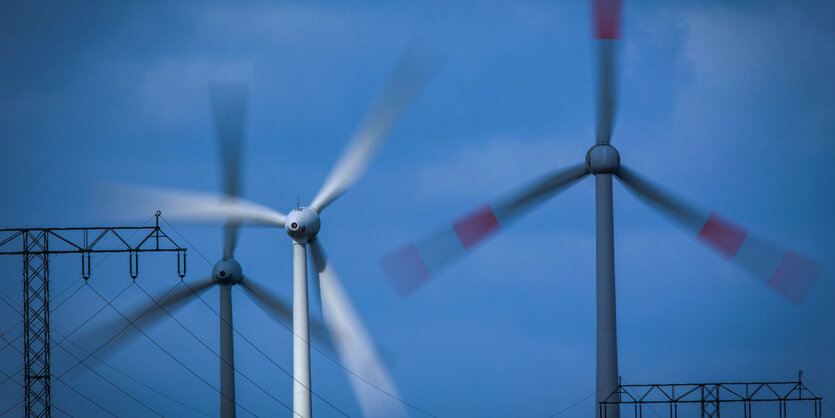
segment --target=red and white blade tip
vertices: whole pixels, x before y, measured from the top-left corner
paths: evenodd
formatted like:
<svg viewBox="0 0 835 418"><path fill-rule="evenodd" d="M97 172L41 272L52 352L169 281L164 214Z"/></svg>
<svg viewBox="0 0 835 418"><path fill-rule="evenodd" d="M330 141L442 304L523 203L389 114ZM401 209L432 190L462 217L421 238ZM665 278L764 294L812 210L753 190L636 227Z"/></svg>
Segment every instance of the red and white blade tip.
<svg viewBox="0 0 835 418"><path fill-rule="evenodd" d="M401 296L405 296L441 270L454 259L468 252L491 235L502 228L492 208L488 205L484 205L456 221L449 227L419 242L408 244L382 258L381 265L385 275L392 281L396 289Z"/></svg>
<svg viewBox="0 0 835 418"><path fill-rule="evenodd" d="M595 39L620 39L620 15L621 7L620 0L593 0L594 36Z"/></svg>
<svg viewBox="0 0 835 418"><path fill-rule="evenodd" d="M698 233L697 238L707 243L734 262L764 281L766 285L796 305L801 305L811 291L823 267L814 261L796 252L775 247L715 214L711 213Z"/></svg>

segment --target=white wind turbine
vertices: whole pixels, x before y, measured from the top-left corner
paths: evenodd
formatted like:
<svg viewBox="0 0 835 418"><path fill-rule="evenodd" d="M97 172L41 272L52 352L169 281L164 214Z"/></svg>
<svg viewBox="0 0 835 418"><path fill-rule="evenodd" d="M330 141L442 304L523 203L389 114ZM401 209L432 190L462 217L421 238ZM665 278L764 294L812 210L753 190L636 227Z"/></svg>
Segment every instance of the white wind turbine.
<svg viewBox="0 0 835 418"><path fill-rule="evenodd" d="M112 353L127 341L140 335L140 327L150 326L165 319L167 313L198 297L204 291L215 285L219 287L220 385L220 416L224 418L234 417L236 413L236 403L232 306L231 289L238 285L257 301L259 306L280 321L292 320L292 307L249 277L243 277L241 266L234 257L240 221L229 221L224 225L222 258L213 265L212 275L185 288L171 291L143 306L138 307L126 316L135 326L126 326L120 321L108 324L90 333L90 339L96 335L119 336L107 345L107 353ZM221 157L223 197L227 200L235 200L241 197L241 151L244 134L244 123L248 90L246 83L226 82L210 84L210 103ZM265 217L265 221L279 219L266 209L250 206L251 216ZM326 336L322 324L314 324L315 335L322 339ZM205 199L211 201L216 197L207 195L190 199L190 204L196 204ZM178 197L176 192L166 192L164 201ZM174 208L175 217L178 210L187 210L187 205Z"/></svg>
<svg viewBox="0 0 835 418"><path fill-rule="evenodd" d="M212 278L201 281L193 289L198 292L216 284L220 285L221 337L221 414L226 418L235 414L231 287L238 284L278 317L292 318L293 342L293 411L296 416L311 417L310 328L308 294L307 254L309 249L315 269L310 276L320 295L325 327L343 365L351 373L348 377L364 415L369 416L393 416L406 415L402 405L397 401L397 391L368 333L329 261L318 236L322 211L354 184L365 171L397 123L439 70L443 60L438 53L420 42L413 42L402 55L390 79L356 131L309 207L295 207L287 214L242 199L239 192L240 148L245 92L239 85L224 85L213 94L213 107L224 169L224 194L138 188L127 189L132 201L139 203L128 210L132 213L146 213L148 208L161 208L166 217L192 222L224 222L224 255L214 266ZM238 228L245 224L265 225L284 228L293 243L293 293L292 312L277 298L242 274L241 266L233 258ZM165 310L183 304L194 295L188 290L165 297L158 306L136 311L145 323L161 319Z"/></svg>

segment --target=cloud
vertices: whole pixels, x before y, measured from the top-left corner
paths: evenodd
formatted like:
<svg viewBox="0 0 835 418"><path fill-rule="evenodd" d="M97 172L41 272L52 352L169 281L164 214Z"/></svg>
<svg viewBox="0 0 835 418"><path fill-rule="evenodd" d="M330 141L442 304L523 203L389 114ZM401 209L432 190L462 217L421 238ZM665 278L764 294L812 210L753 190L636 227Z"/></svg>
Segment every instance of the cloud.
<svg viewBox="0 0 835 418"><path fill-rule="evenodd" d="M734 138L737 143L747 139L755 145L763 140L753 136L788 133L797 128L806 129L812 132L825 126L831 126L834 90L831 75L835 69L835 49L830 43L820 42L821 30L832 32L827 26L821 27L814 10L802 9L789 3L779 3L773 6L754 10L719 7L693 9L685 13L687 36L683 46L683 57L691 69L694 81L686 87L675 113L676 125L687 131L696 128L714 127L748 137ZM809 148L816 148L820 145L818 139L811 135L798 135L794 143Z"/></svg>
<svg viewBox="0 0 835 418"><path fill-rule="evenodd" d="M831 46L823 45L813 48L797 48L798 44L816 45L820 35L819 28L815 27L814 11L794 7L789 3L777 3L776 5L755 10L720 7L690 9L684 16L689 31L684 50L698 80L703 83L744 83L748 81L759 81L757 74L780 72L793 77L802 77L802 74L817 70L806 65L833 51Z"/></svg>

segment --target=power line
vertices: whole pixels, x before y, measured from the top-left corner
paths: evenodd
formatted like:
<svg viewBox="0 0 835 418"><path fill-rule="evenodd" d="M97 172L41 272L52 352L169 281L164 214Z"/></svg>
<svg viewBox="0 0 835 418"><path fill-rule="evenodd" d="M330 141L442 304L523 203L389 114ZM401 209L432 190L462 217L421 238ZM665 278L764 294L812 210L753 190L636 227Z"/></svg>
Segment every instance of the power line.
<svg viewBox="0 0 835 418"><path fill-rule="evenodd" d="M8 374L1 370L0 372L7 378L0 383L1 385L10 380L22 388L25 387L16 380L11 380L20 370L18 371L12 374ZM1 335L0 334L0 338L7 343L0 351L1 351L10 346L14 347L18 352L18 353L23 354L20 349L15 346L11 346L12 342L16 341L19 337L16 338L11 341L6 340L5 336Z"/></svg>
<svg viewBox="0 0 835 418"><path fill-rule="evenodd" d="M808 376L806 376L806 382L817 394L817 396L820 396L824 403L826 403L829 408L833 410L834 413L835 411L835 407L831 404L829 402L826 398L823 398L822 393L812 384L808 378Z"/></svg>
<svg viewBox="0 0 835 418"><path fill-rule="evenodd" d="M23 354L21 350L16 346L12 344L22 337L22 333L18 335L18 336L11 340L7 340L5 336L14 326L2 334L0 334L0 338L7 344L1 348L0 347L0 352L11 346L15 349L18 353ZM23 369L22 368L10 374L0 371L6 378L2 381L0 381L0 387L8 381L12 381L19 386L25 387L15 380L12 380L14 376L20 373Z"/></svg>
<svg viewBox="0 0 835 418"><path fill-rule="evenodd" d="M13 344L22 337L22 333L18 334L14 339L8 340L4 337L6 333L2 334L0 334L0 339L7 343L1 349L0 347L0 352L1 352L10 346L16 349L19 353L23 354L19 348Z"/></svg>
<svg viewBox="0 0 835 418"><path fill-rule="evenodd" d="M277 363L249 339L238 331L235 327L230 324L215 311L201 296L185 283L182 283L213 312L217 316L233 329L234 332L281 371L295 381L301 383L293 375L293 374ZM319 394L314 391L310 388L302 385L307 389L316 397L335 410L343 415L348 416L348 414L338 408Z"/></svg>
<svg viewBox="0 0 835 418"><path fill-rule="evenodd" d="M50 298L50 303L52 304L71 288L76 282L77 281L73 280L59 292Z"/></svg>
<svg viewBox="0 0 835 418"><path fill-rule="evenodd" d="M164 307L140 285L137 283L137 287L141 289L143 293L153 301L155 305L159 306L162 310L167 315L203 346L222 361L231 366L230 364L220 357L220 355L216 352L197 336L181 322L178 320ZM242 372L233 366L233 370L239 374L255 386L274 400L286 408L291 411L293 410L290 406L278 399L263 388Z"/></svg>
<svg viewBox="0 0 835 418"><path fill-rule="evenodd" d="M12 344L22 337L22 333L17 336L11 340L6 339L5 335L13 329L17 324L17 323L0 335L0 339L2 339L6 344L0 350L0 352L11 346L19 353L22 354L24 353L16 346ZM0 386L11 380L12 381L20 387L25 387L15 380L12 380L14 376L20 373L23 369L22 368L10 374L0 371L6 378L1 382L0 381ZM21 313L14 310L19 314Z"/></svg>
<svg viewBox="0 0 835 418"><path fill-rule="evenodd" d="M54 343L59 345L70 336L100 313L100 312L109 305L104 305L97 311L74 329L69 333L64 336L60 341ZM121 296L129 288L134 284L131 283L115 296L112 300L114 300ZM74 365L56 379L59 379L65 374L77 366L80 362ZM116 337L113 337L100 346L97 350L102 347ZM12 374L14 375L18 374L25 369L24 368L21 368ZM5 383L7 379L0 383L1 384ZM18 352L21 351L17 348Z"/></svg>
<svg viewBox="0 0 835 418"><path fill-rule="evenodd" d="M3 382L0 382L0 387L8 381L11 381L17 385L22 388L24 388L24 386L17 381L11 379L14 377L14 373L13 375L6 374L5 372L0 371L5 377L6 375L6 379L3 380Z"/></svg>
<svg viewBox="0 0 835 418"><path fill-rule="evenodd" d="M373 388L408 407L426 415L434 417L434 415L388 392L362 377L342 364L337 360L326 353L313 344L308 340L310 347L335 364L346 372ZM237 334L277 367L283 372L292 378L297 381L294 376L285 369L276 363L268 356L244 336L216 312L209 304L184 282L183 282L215 315L232 327L233 331ZM212 266L211 262L198 250L175 228L163 217L161 216L164 222L181 238L204 259L209 266ZM286 329L293 335L302 338L288 326L276 318L268 309L264 309L262 304L252 298L247 293L247 297L275 319L277 323ZM310 388L306 388L318 398L330 405L324 398L317 394Z"/></svg>
<svg viewBox="0 0 835 418"><path fill-rule="evenodd" d="M14 311L20 314L20 309L22 309L22 307L16 307L11 304L6 298L12 299L9 296L2 292L0 292L0 299Z"/></svg>
<svg viewBox="0 0 835 418"><path fill-rule="evenodd" d="M22 306L22 304L18 302L17 301L15 298L13 298L6 293L5 292L4 290L0 289L0 298L7 298L10 300L14 301L15 305L19 305L19 310ZM6 302L7 304L9 303L7 302Z"/></svg>
<svg viewBox="0 0 835 418"><path fill-rule="evenodd" d="M66 382L57 378L55 382L61 383L68 388L97 407L103 411L116 418L117 418L117 415L102 406L101 405L74 388Z"/></svg>
<svg viewBox="0 0 835 418"><path fill-rule="evenodd" d="M71 340L67 340L71 333L63 336L62 340L54 343L63 349L72 356L80 363L82 363L97 375L136 401L156 414L162 416L158 412L150 408L145 404L135 398L99 374L82 360L80 360L64 346L61 343L66 340L72 344L78 349L84 353L89 353L85 360L91 356L92 356L97 360L124 376L152 391L194 411L204 415L211 416L177 400L132 377L104 361L100 358L91 354ZM81 327L98 314L103 308L92 315L88 320L83 322L80 326L76 327L73 332ZM114 300L132 285L129 285L113 299ZM70 295L64 302L75 295L77 293L78 289ZM62 335L62 334L53 328L52 332ZM15 346L15 349L22 354L21 350ZM59 380L64 376L62 375L55 379ZM5 342L5 339L1 334L0 336ZM23 386L16 382L15 383L22 387ZM79 289L84 286L83 285L79 287ZM107 344L107 342L102 345L102 346ZM62 412L67 413L64 411L60 411ZM18 336L15 340L19 338Z"/></svg>
<svg viewBox="0 0 835 418"><path fill-rule="evenodd" d="M182 367L188 371L202 382L222 396L227 397L218 389L174 356L154 339L152 338L114 306L108 302L109 305L121 316L130 323L128 327L132 326L135 328L158 348L161 350ZM258 416L239 403L235 402L236 405L249 414L257 417ZM94 287L90 286L99 297L106 301L106 300ZM93 354L99 349L105 345L103 345L89 355ZM166 295L171 292L169 291ZM111 340L116 337L114 336ZM107 344L109 341L104 344Z"/></svg>
<svg viewBox="0 0 835 418"><path fill-rule="evenodd" d="M19 325L22 324L22 321L18 322L15 322L14 324L4 331L0 333L0 335L4 335L8 333L13 329Z"/></svg>
<svg viewBox="0 0 835 418"><path fill-rule="evenodd" d="M176 399L133 377L117 368L110 363L95 355L92 355L93 358L116 372L140 385L149 390L167 399L191 410L205 416L211 417L211 415L197 409ZM71 340L67 340L82 352L87 353L85 349ZM53 329L53 332L61 334L59 332Z"/></svg>
<svg viewBox="0 0 835 418"><path fill-rule="evenodd" d="M66 352L72 356L75 359L82 363L86 368L92 372L97 376L142 406L157 415L163 418L163 415L158 412L126 391L108 379L86 363L86 362L79 360L79 358L64 346L59 344L58 346L62 348ZM55 380L61 381L60 377Z"/></svg>
<svg viewBox="0 0 835 418"><path fill-rule="evenodd" d="M0 416L4 416L11 411L19 406L23 403L25 399L23 399L19 401L18 402L7 409L1 412L0 411Z"/></svg>
<svg viewBox="0 0 835 418"><path fill-rule="evenodd" d="M64 414L71 418L74 416L70 414L65 411L53 403L51 403L51 407L54 408Z"/></svg>
<svg viewBox="0 0 835 418"><path fill-rule="evenodd" d="M75 295L78 291L84 287L84 283L81 283L72 293L50 310L50 314L54 312ZM71 287L71 285L65 288L63 293ZM53 301L57 299L58 299L59 296L53 297Z"/></svg>
<svg viewBox="0 0 835 418"><path fill-rule="evenodd" d="M191 244L174 226L170 224L164 216L160 215L159 218L161 218L165 224L173 230L179 237L183 239L186 244L190 247L210 266L213 264L197 249L197 247Z"/></svg>
<svg viewBox="0 0 835 418"><path fill-rule="evenodd" d="M111 302L117 299L132 286L135 285L133 281L109 301L105 298L86 280L85 284L107 303L103 306L91 316L67 334L59 341L54 344L60 344L95 317L108 306L113 306ZM57 377L59 379L68 373L88 358L89 358L89 355L75 364ZM95 353L119 335L118 333L106 341L94 350L92 353ZM123 329L120 333L125 330Z"/></svg>
<svg viewBox="0 0 835 418"><path fill-rule="evenodd" d="M596 391L594 391L589 394L583 398L577 401L571 405L559 411L548 416L551 418L557 416L564 413L569 410L574 408L581 403L585 401L596 393ZM610 380L601 386L608 386L614 383L616 380Z"/></svg>
<svg viewBox="0 0 835 418"><path fill-rule="evenodd" d="M594 395L595 395L596 392L592 392L583 398L577 401L573 404L561 410L550 415L549 414L549 418L552 418L560 415L574 408Z"/></svg>
<svg viewBox="0 0 835 418"><path fill-rule="evenodd" d="M218 318L230 327L233 331L281 371L295 381L301 384L291 373L277 363L246 337L242 334L230 323L224 318L196 292L185 282L180 282L185 285L188 290L213 312ZM175 228L162 216L164 222L198 254L210 266L212 266L211 262L194 246ZM303 387L308 390L317 398L336 411L345 416L349 416L346 413L317 393L313 389L302 384ZM269 312L269 310L264 311Z"/></svg>
<svg viewBox="0 0 835 418"><path fill-rule="evenodd" d="M59 346L72 355L66 348L61 345L64 341L68 339L71 335L86 324L96 316L103 310L108 306L112 307L115 310L124 318L128 320L129 324L102 344L100 345L93 351L88 353L86 357L80 360L76 357L77 362L72 366L56 378L56 382L57 381L67 384L61 380L64 376L80 364L84 364L86 367L90 368L85 362L88 358L92 356L101 349L132 325L140 331L144 336L150 340L167 354L178 363L213 389L219 393L219 391L210 384L203 379L192 370L186 366L158 344L155 340L152 339L135 325L135 324L122 314L116 307L112 305L112 302L119 298L126 291L136 283L132 281L130 284L123 289L114 297L109 301L90 284L90 288L106 303L102 307L86 320L84 321L74 329L70 333L65 335L61 340L54 343L54 344ZM11 375L2 382L0 382L0 385L11 379L12 376L23 370L21 369ZM241 407L245 411L253 415L256 415L249 411L248 409L237 403L235 404ZM163 296L163 298L175 289L173 288L167 292ZM147 310L141 314L140 317L147 312ZM69 296L71 297L78 292L73 292L73 295ZM89 283L85 281L85 285L88 285ZM108 380L99 375L102 378L107 381ZM287 409L288 407L282 403ZM93 370L94 373L98 374ZM148 386L143 384L143 386ZM108 381L108 383L112 383ZM280 401L277 402L281 403Z"/></svg>
<svg viewBox="0 0 835 418"><path fill-rule="evenodd" d="M349 374L355 377L369 386L397 401L408 407L426 415L434 417L434 415L388 392L362 377L350 369L308 340L308 342L311 348ZM248 293L244 292L247 297L266 312L278 323L293 335L299 337L293 330L281 321L258 301L252 298ZM247 339L239 333L238 333L242 338ZM217 312L214 313L218 316Z"/></svg>
<svg viewBox="0 0 835 418"><path fill-rule="evenodd" d="M150 411L162 417L163 415L159 413L149 406L136 398L108 379L99 373L81 360L70 351L61 344L68 336L55 344L60 347L71 356L79 362L76 364L82 364L95 374L97 376L118 390ZM77 292L84 285L81 285L70 295L63 301L65 302L75 295ZM56 378L56 381L61 381L62 378L68 371ZM124 291L119 293L116 297L118 298ZM16 347L15 348L20 354L21 350ZM96 312L90 319L95 316L99 312ZM22 387L19 383L15 381L15 383ZM78 326L76 330L80 328L82 326ZM81 324L84 325L87 321ZM3 336L3 340L6 341L4 337ZM10 341L7 345L11 344Z"/></svg>

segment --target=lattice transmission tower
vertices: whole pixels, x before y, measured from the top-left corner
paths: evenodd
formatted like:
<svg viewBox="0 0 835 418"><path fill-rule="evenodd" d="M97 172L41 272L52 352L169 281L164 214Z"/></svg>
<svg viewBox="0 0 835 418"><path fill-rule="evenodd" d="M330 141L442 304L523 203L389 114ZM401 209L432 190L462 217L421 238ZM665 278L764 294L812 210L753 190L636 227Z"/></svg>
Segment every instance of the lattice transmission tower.
<svg viewBox="0 0 835 418"><path fill-rule="evenodd" d="M697 405L700 418L720 418L722 413L722 405L742 404L744 418L753 418L752 405L758 403L775 403L777 411L771 410L763 417L775 417L784 418L788 416L788 404L797 402L802 403L812 403L814 418L822 417L822 398L810 390L802 381L803 371L799 371L797 381L717 383L667 384L644 384L624 385L620 381L615 391L599 403L600 417L606 418L606 411L608 406L628 405L632 407L635 418L642 418L644 409L656 406L661 406L669 410L669 418L685 418L679 415L680 407Z"/></svg>
<svg viewBox="0 0 835 418"><path fill-rule="evenodd" d="M49 256L56 254L77 254L81 256L81 274L84 281L90 277L92 255L106 253L128 253L129 273L135 280L139 270L138 254L148 252L176 252L178 275L182 278L186 273L186 249L178 246L159 226L160 211L156 211L154 226L124 227L29 228L0 229L0 255L20 255L23 263L24 383L25 417L51 417L51 399L49 297ZM138 242L132 245L129 241Z"/></svg>

